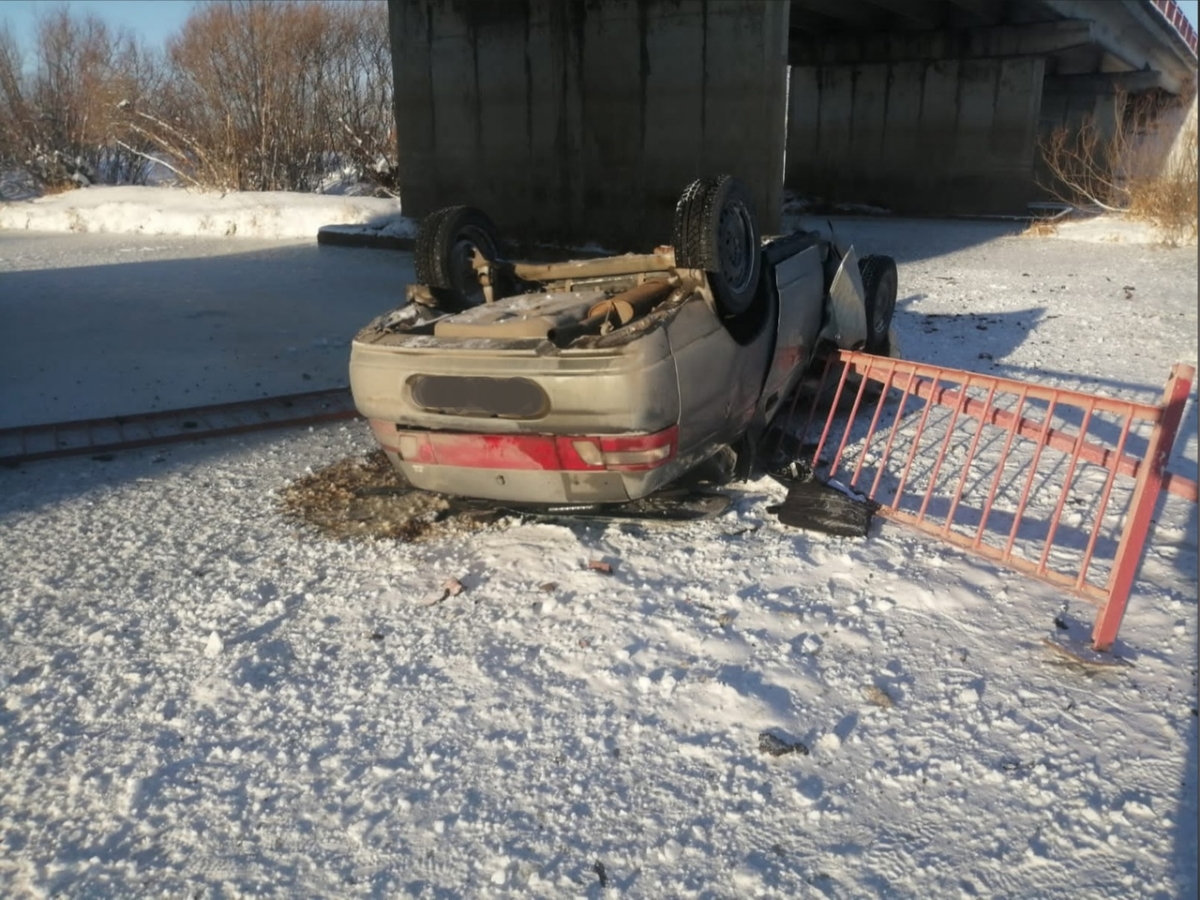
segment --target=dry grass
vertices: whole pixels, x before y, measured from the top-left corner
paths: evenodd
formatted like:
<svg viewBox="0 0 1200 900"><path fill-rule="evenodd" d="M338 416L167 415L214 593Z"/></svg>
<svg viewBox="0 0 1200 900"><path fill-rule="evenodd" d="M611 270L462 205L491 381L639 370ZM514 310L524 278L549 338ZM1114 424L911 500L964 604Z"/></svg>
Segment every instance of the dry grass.
<svg viewBox="0 0 1200 900"><path fill-rule="evenodd" d="M864 690L864 699L869 703L883 709L891 709L894 705L894 700L885 690L877 686L871 685Z"/></svg>
<svg viewBox="0 0 1200 900"><path fill-rule="evenodd" d="M1129 215L1154 224L1167 243L1176 245L1196 242L1200 216L1198 205L1198 152L1196 119L1192 116L1173 152L1156 176L1134 180L1130 187Z"/></svg>
<svg viewBox="0 0 1200 900"><path fill-rule="evenodd" d="M47 183L41 186L41 193L44 195L55 195L64 194L77 189L80 186L70 181L60 181Z"/></svg>
<svg viewBox="0 0 1200 900"><path fill-rule="evenodd" d="M1022 237L1041 237L1052 236L1058 233L1058 227L1052 222L1043 220L1034 220L1029 225L1021 234Z"/></svg>
<svg viewBox="0 0 1200 900"><path fill-rule="evenodd" d="M1040 150L1050 173L1050 183L1041 185L1058 199L1078 208L1121 214L1147 222L1156 228L1166 243L1176 245L1196 240L1197 232L1197 139L1195 110L1188 114L1194 95L1190 90L1182 97L1166 99L1156 93L1130 97L1119 94L1114 102L1117 112L1115 124L1107 129L1093 116L1086 116L1073 127L1061 126L1039 141ZM1054 234L1042 223L1034 223L1026 234Z"/></svg>

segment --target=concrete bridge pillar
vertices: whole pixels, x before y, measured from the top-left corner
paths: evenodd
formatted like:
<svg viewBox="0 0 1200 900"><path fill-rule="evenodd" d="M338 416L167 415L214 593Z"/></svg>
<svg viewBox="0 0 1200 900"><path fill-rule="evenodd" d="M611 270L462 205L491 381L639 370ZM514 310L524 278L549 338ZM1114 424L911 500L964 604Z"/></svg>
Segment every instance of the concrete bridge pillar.
<svg viewBox="0 0 1200 900"><path fill-rule="evenodd" d="M645 249L670 240L673 208L680 191L695 177L730 172L745 180L753 191L764 232L778 230L781 196L789 5L755 0L606 0L602 3L579 0L389 0L402 203L406 214L417 218L441 206L463 203L484 208L506 234L525 239L557 242L595 240L611 250Z"/></svg>
<svg viewBox="0 0 1200 900"><path fill-rule="evenodd" d="M870 203L902 213L1023 214L1030 199L1044 67L1041 57L1004 58L972 58L838 64L799 65L791 68L786 186L807 198Z"/></svg>

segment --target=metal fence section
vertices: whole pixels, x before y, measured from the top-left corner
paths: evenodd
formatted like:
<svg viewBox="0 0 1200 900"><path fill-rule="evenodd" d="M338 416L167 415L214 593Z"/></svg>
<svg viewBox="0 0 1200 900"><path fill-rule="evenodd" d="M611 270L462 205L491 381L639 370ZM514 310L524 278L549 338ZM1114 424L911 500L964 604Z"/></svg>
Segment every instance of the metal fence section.
<svg viewBox="0 0 1200 900"><path fill-rule="evenodd" d="M1193 367L1179 364L1172 369L1160 405L1138 403L941 367L841 350L829 360L817 389L806 394L808 410L793 408L788 429L799 427L798 442L817 474L837 481L878 503L880 514L1100 604L1091 636L1094 650L1109 651L1117 634L1147 538L1155 505L1163 490L1196 502L1197 483L1165 471L1194 375Z"/></svg>
<svg viewBox="0 0 1200 900"><path fill-rule="evenodd" d="M1178 33L1195 56L1197 52L1197 31L1188 20L1176 0L1152 0L1153 5Z"/></svg>

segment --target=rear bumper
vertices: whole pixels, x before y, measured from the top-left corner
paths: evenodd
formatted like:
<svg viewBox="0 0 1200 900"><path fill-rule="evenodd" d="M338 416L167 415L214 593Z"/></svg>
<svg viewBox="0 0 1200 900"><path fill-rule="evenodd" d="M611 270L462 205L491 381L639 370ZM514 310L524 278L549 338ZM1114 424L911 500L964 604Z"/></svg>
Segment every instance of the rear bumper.
<svg viewBox="0 0 1200 900"><path fill-rule="evenodd" d="M540 434L507 435L452 432L414 431L380 420L370 420L373 434L394 466L417 488L439 493L521 503L619 503L641 498L673 481L691 464L678 457L678 429L674 426L650 435L569 436Z"/></svg>

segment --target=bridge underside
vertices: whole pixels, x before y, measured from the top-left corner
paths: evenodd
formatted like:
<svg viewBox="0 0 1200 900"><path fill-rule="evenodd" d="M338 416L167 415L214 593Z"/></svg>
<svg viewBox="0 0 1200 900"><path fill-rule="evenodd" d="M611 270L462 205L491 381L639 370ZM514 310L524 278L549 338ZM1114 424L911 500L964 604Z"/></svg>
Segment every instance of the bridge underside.
<svg viewBox="0 0 1200 900"><path fill-rule="evenodd" d="M462 203L483 207L513 237L558 243L594 240L613 250L644 249L669 240L674 203L683 187L696 176L732 172L750 184L765 231L777 230L783 185L808 198L873 204L904 213L1023 213L1038 196L1036 162L1037 135L1089 115L1111 115L1117 91L1177 92L1195 78L1195 53L1147 0L694 0L389 0L402 192L406 213L417 218L441 206Z"/></svg>
<svg viewBox="0 0 1200 900"><path fill-rule="evenodd" d="M1115 123L1117 94L1150 91L1176 93L1194 77L1195 56L1144 3L1037 0L791 0L789 44L790 77L785 185L806 198L875 205L906 213L1023 214L1050 180L1037 152L1038 138L1060 126L1075 127L1088 115L1103 123Z"/></svg>

